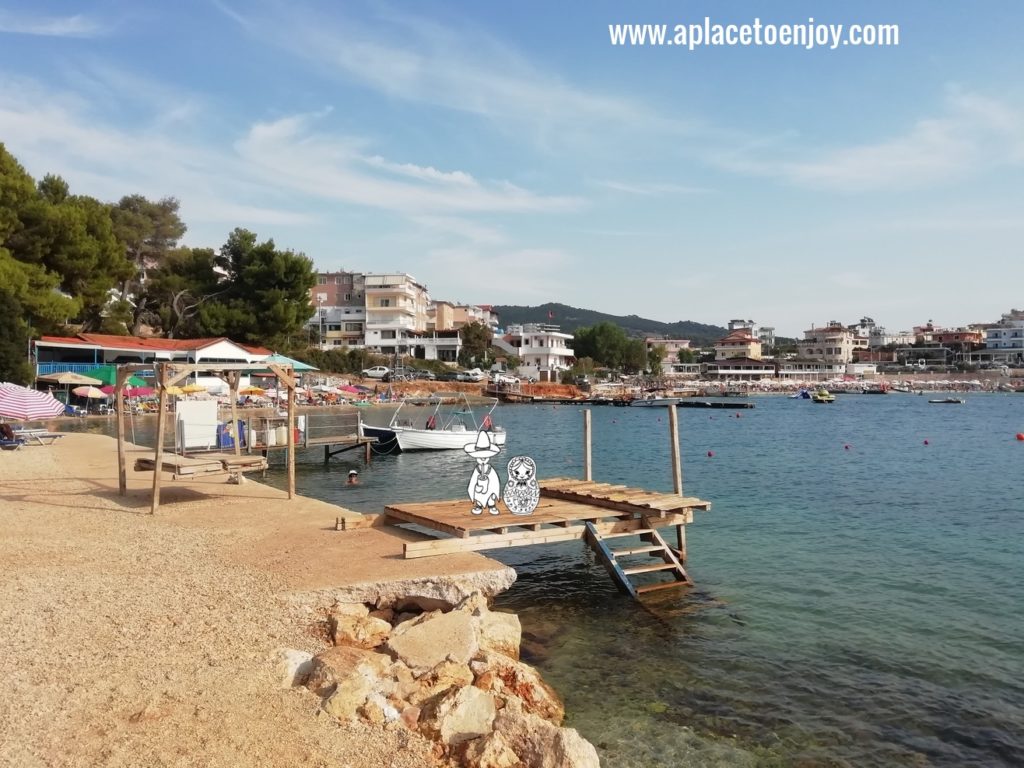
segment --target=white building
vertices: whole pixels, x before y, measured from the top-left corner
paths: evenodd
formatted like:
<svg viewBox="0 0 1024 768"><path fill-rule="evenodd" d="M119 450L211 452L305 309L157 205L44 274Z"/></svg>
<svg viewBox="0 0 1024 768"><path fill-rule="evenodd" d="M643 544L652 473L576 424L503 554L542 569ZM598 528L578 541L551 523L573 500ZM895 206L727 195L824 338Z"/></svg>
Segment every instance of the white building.
<svg viewBox="0 0 1024 768"><path fill-rule="evenodd" d="M410 352L411 336L427 330L427 312L430 300L426 287L406 273L367 273L365 277L365 346L383 354L404 354Z"/></svg>
<svg viewBox="0 0 1024 768"><path fill-rule="evenodd" d="M509 325L504 336L494 338L493 345L520 358L522 365L529 368L528 374L535 370L538 378L542 380L558 378L553 374L571 367L574 359L574 352L570 345L574 337L570 334L562 333L557 325L544 324Z"/></svg>
<svg viewBox="0 0 1024 768"><path fill-rule="evenodd" d="M798 342L798 357L804 360L819 361L831 364L840 364L845 367L846 363L852 362L854 348L867 348L868 338L857 337L854 332L836 321L831 321L827 326L810 329L804 332L805 338Z"/></svg>
<svg viewBox="0 0 1024 768"><path fill-rule="evenodd" d="M993 360L998 359L1011 362L1024 361L1024 312L1013 310L1009 313L1004 314L999 322L985 330L985 352L990 353L988 357Z"/></svg>

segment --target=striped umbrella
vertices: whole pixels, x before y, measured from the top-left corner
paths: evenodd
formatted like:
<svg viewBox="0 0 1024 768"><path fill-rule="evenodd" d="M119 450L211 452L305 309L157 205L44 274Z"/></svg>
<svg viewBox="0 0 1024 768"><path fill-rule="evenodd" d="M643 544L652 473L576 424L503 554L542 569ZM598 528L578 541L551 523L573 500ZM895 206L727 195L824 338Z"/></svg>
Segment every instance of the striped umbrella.
<svg viewBox="0 0 1024 768"><path fill-rule="evenodd" d="M38 391L8 383L1 383L0 388L0 416L21 420L35 420L55 417L63 414L66 406L48 393Z"/></svg>

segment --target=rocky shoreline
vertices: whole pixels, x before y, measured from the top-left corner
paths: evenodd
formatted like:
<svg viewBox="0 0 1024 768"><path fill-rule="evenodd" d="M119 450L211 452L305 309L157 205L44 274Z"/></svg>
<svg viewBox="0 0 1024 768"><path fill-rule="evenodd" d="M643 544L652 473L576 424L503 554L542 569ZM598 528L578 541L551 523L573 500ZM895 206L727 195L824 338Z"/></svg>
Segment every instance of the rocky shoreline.
<svg viewBox="0 0 1024 768"><path fill-rule="evenodd" d="M318 625L334 645L316 655L296 649L278 649L275 658L283 687L302 686L318 699L320 711L344 724L358 719L377 727L406 730L432 741L434 757L467 768L596 768L600 763L595 748L573 729L561 727L565 712L559 696L534 669L519 660L521 625L515 614L491 611L483 594L475 592L454 605L438 598L415 596L379 600L374 603L334 603Z"/></svg>
<svg viewBox="0 0 1024 768"><path fill-rule="evenodd" d="M282 492L256 482L230 486L214 479L167 484L160 514L148 515L151 474L129 473L127 497L117 494L115 441L99 434L69 434L50 447L30 446L0 456L0 699L0 766L220 766L255 765L362 768L476 765L482 768L597 766L594 749L562 727L559 697L518 656L520 623L514 615L489 612L485 600L513 584L515 571L478 554L462 554L432 561L401 559L402 545L414 533L369 529L338 533L333 527L339 508L305 497L287 500Z"/></svg>

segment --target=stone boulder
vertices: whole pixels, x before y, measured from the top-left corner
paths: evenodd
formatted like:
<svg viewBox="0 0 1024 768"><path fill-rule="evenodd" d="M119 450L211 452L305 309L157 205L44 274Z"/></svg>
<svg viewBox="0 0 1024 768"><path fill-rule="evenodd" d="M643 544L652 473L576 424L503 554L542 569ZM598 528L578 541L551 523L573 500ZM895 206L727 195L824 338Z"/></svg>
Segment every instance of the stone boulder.
<svg viewBox="0 0 1024 768"><path fill-rule="evenodd" d="M276 650L272 656L276 671L279 676L281 688L287 688L305 684L313 667L312 661L313 655L308 652L285 648L281 648Z"/></svg>
<svg viewBox="0 0 1024 768"><path fill-rule="evenodd" d="M406 698L411 704L419 705L453 688L462 688L474 683L474 675L468 665L445 660L428 672L416 679L416 689Z"/></svg>
<svg viewBox="0 0 1024 768"><path fill-rule="evenodd" d="M368 616L359 616L342 613L332 613L329 619L329 627L334 645L344 645L367 649L375 648L385 642L392 629L391 624L385 620Z"/></svg>
<svg viewBox="0 0 1024 768"><path fill-rule="evenodd" d="M521 623L517 615L509 613L486 611L479 619L479 644L482 649L496 652L516 660L520 659L520 645L522 633Z"/></svg>
<svg viewBox="0 0 1024 768"><path fill-rule="evenodd" d="M443 661L448 660L462 664L468 663L479 650L478 635L472 617L465 613L454 611L446 614L437 612L424 614L417 618L400 624L393 629L385 647L395 658L402 661L418 675L428 672Z"/></svg>
<svg viewBox="0 0 1024 768"><path fill-rule="evenodd" d="M397 613L412 612L419 613L439 610L445 612L450 611L453 607L452 603L444 599L433 597L413 595L409 595L396 600L390 607Z"/></svg>
<svg viewBox="0 0 1024 768"><path fill-rule="evenodd" d="M526 664L496 652L484 651L469 665L475 676L474 685L497 696L503 700L514 697L520 701L525 711L543 718L559 726L564 718L564 706L558 694L544 681L536 670Z"/></svg>
<svg viewBox="0 0 1024 768"><path fill-rule="evenodd" d="M335 602L332 606L329 612L331 616L338 615L347 615L361 617L365 617L369 615L370 610L368 606L361 602Z"/></svg>
<svg viewBox="0 0 1024 768"><path fill-rule="evenodd" d="M313 658L307 687L321 696L327 697L323 705L324 710L340 720L353 718L372 693L388 693L395 683L384 675L392 662L386 655L348 646L339 646L327 650Z"/></svg>
<svg viewBox="0 0 1024 768"><path fill-rule="evenodd" d="M600 761L594 746L584 739L573 729L559 727L514 705L510 705L497 714L494 724L494 730L501 733L508 746L528 768L600 768Z"/></svg>
<svg viewBox="0 0 1024 768"><path fill-rule="evenodd" d="M520 768L524 765L503 736L498 730L482 737L463 743L457 753L459 764L465 768Z"/></svg>
<svg viewBox="0 0 1024 768"><path fill-rule="evenodd" d="M496 714L495 702L491 695L477 688L471 686L460 688L452 688L442 695L432 700L421 716L420 731L446 745L454 746L466 741L489 734L492 730Z"/></svg>

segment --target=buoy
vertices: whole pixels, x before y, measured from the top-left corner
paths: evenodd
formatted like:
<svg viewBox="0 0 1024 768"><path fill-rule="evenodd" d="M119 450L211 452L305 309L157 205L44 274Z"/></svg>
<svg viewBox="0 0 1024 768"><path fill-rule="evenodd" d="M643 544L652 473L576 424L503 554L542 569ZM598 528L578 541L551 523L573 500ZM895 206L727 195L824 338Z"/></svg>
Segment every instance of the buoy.
<svg viewBox="0 0 1024 768"><path fill-rule="evenodd" d="M929 445L929 440L925 439L922 444L926 446Z"/></svg>
<svg viewBox="0 0 1024 768"><path fill-rule="evenodd" d="M1016 434L1016 440L1020 441L1024 441L1024 432L1020 432Z"/></svg>
<svg viewBox="0 0 1024 768"><path fill-rule="evenodd" d="M708 451L707 454L708 457L714 457L714 452L712 451Z"/></svg>
<svg viewBox="0 0 1024 768"><path fill-rule="evenodd" d="M740 418L741 416L741 414L740 413L736 413L735 416L736 418Z"/></svg>
<svg viewBox="0 0 1024 768"><path fill-rule="evenodd" d="M850 446L849 444L845 444L844 447L845 450L850 450Z"/></svg>

